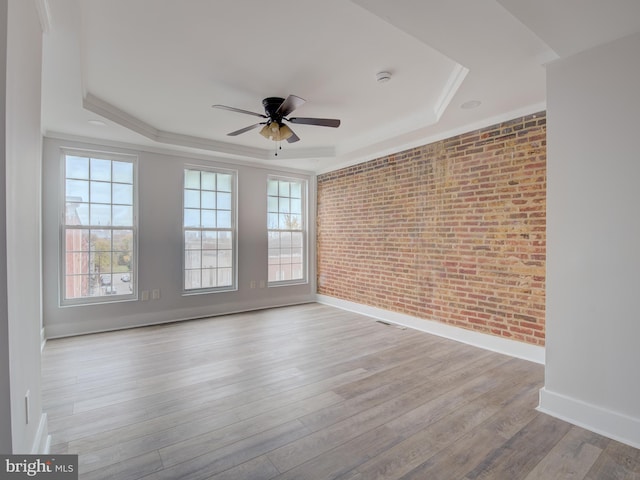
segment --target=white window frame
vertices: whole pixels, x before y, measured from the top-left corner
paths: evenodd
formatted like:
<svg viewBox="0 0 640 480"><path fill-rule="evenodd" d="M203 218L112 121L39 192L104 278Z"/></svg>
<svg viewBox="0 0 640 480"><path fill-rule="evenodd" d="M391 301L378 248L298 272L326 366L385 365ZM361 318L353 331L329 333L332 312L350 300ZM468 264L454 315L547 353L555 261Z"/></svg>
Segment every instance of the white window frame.
<svg viewBox="0 0 640 480"><path fill-rule="evenodd" d="M294 177L290 177L279 175L268 175L267 180L267 213L267 235L268 249L267 268L268 270L267 287L275 287L306 284L308 283L308 260L309 256L308 235L308 219L309 215L308 206L309 187L308 180L304 178ZM279 280L269 280L269 268L271 268L269 246L269 237L272 232L296 232L298 231L302 232L302 260L301 264L302 272L302 278ZM293 182L301 184L301 226L300 230L296 230L275 228L271 228L270 221L270 213L273 213L269 205L269 181L278 181Z"/></svg>
<svg viewBox="0 0 640 480"><path fill-rule="evenodd" d="M138 300L138 173L138 155L79 149L61 148L60 173L59 227L60 233L58 270L59 268L59 280L58 289L59 305L63 307L70 306L80 306ZM131 163L133 176L132 183L132 209L133 221L131 226L93 225L79 225L75 227L67 224L66 217L67 210L66 169L66 156L73 156L94 159ZM122 230L132 230L132 239L131 252L132 258L128 285L130 286L129 293L108 295L88 296L73 298L66 298L67 257L66 244L66 231L79 229L98 230L111 230L111 232ZM115 274L112 266L110 271L111 281L107 288L113 288L113 278ZM119 183L110 179L109 184ZM88 202L91 203L90 188ZM91 256L91 250L87 250L88 255ZM114 206L113 202L107 205Z"/></svg>
<svg viewBox="0 0 640 480"><path fill-rule="evenodd" d="M182 201L181 229L182 235L182 248L181 252L182 262L182 295L184 296L235 291L237 290L238 280L237 241L237 209L238 171L210 166L190 164L183 165L183 171L181 187ZM187 289L186 286L187 264L186 257L187 257L186 230L213 231L221 231L217 227L213 228L197 227L193 226L185 227L185 212L186 208L185 199L185 194L186 190L195 190L186 188L186 177L187 171L196 171L227 175L231 175L231 228L222 230L230 230L232 236L231 240L232 252L231 264L232 274L231 285L195 288Z"/></svg>

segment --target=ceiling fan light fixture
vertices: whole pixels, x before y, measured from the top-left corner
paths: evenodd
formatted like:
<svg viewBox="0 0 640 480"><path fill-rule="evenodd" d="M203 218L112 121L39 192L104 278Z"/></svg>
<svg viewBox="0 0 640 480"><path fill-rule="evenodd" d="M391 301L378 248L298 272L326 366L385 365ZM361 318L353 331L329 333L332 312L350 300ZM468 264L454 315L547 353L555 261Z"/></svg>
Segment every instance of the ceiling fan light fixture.
<svg viewBox="0 0 640 480"><path fill-rule="evenodd" d="M293 131L285 124L281 124L279 131L280 140L286 140L290 138L293 134Z"/></svg>
<svg viewBox="0 0 640 480"><path fill-rule="evenodd" d="M260 131L260 135L261 135L267 139L271 139L271 138L273 134L270 127L270 124L266 124Z"/></svg>
<svg viewBox="0 0 640 480"><path fill-rule="evenodd" d="M270 140L277 141L281 141L286 140L292 136L293 132L287 125L273 121L265 126L261 129L260 134L264 137Z"/></svg>

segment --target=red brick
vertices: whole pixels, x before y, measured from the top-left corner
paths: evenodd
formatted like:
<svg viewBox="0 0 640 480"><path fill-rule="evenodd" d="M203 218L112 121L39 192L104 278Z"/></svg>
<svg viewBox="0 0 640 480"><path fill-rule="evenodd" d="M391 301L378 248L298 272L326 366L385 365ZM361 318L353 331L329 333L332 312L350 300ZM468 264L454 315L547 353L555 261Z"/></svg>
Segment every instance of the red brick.
<svg viewBox="0 0 640 480"><path fill-rule="evenodd" d="M317 251L318 292L327 295L537 345L544 345L546 228L546 118L543 112L441 141L318 176Z"/></svg>

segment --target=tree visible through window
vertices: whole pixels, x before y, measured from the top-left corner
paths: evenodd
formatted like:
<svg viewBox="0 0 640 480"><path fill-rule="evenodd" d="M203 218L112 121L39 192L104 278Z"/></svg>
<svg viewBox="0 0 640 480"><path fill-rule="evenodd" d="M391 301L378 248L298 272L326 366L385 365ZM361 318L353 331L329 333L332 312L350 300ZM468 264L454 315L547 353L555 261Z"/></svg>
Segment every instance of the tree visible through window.
<svg viewBox="0 0 640 480"><path fill-rule="evenodd" d="M235 176L230 173L190 169L184 169L184 200L183 223L184 245L184 291L201 291L221 289L227 290L235 286L235 250L234 245L235 213L234 192Z"/></svg>
<svg viewBox="0 0 640 480"><path fill-rule="evenodd" d="M268 203L267 214L268 236L268 280L271 284L282 282L298 282L306 280L305 257L305 218L306 184L303 180L268 177L267 199Z"/></svg>
<svg viewBox="0 0 640 480"><path fill-rule="evenodd" d="M62 269L64 280L61 290L62 302L68 304L102 301L123 296L133 297L135 290L135 266L134 164L132 160L103 158L79 154L64 154L65 175L63 261Z"/></svg>

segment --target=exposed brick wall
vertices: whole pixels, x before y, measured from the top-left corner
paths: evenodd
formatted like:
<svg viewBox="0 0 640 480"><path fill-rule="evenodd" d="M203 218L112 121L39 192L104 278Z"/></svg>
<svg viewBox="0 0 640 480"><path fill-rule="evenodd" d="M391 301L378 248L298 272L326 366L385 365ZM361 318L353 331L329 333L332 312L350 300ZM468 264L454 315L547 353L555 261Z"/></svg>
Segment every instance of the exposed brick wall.
<svg viewBox="0 0 640 480"><path fill-rule="evenodd" d="M317 256L318 293L538 345L544 345L545 324L546 170L546 114L542 112L318 176Z"/></svg>

